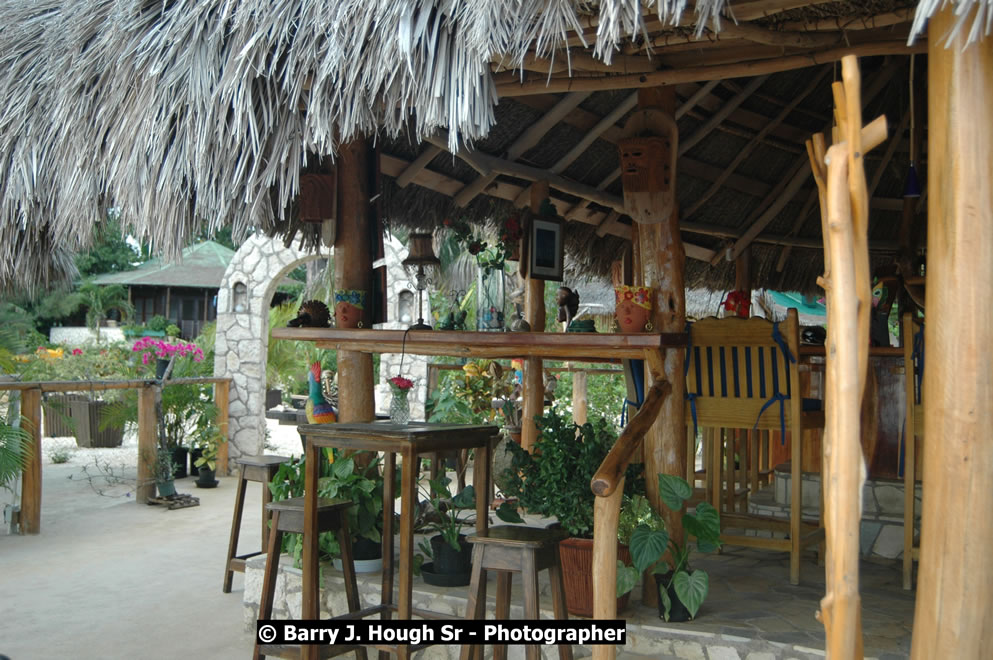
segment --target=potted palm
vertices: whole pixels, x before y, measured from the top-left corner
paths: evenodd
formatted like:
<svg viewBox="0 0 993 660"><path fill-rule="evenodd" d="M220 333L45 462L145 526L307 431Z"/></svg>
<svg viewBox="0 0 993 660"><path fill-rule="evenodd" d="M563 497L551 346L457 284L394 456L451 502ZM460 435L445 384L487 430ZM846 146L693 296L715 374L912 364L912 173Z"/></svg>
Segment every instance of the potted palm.
<svg viewBox="0 0 993 660"><path fill-rule="evenodd" d="M592 542L594 497L589 483L617 438L605 419L579 426L554 410L535 419L539 434L531 454L513 443L507 445L512 457L511 468L502 475L504 495L517 497L520 506L530 513L557 518L558 522L571 536L559 544L568 612L580 616L592 617ZM643 481L636 466L628 466L625 482L625 494L630 496L643 492ZM508 522L514 521L498 509L497 516ZM619 612L625 606L627 598L618 601ZM626 549L620 547L619 556L624 557Z"/></svg>

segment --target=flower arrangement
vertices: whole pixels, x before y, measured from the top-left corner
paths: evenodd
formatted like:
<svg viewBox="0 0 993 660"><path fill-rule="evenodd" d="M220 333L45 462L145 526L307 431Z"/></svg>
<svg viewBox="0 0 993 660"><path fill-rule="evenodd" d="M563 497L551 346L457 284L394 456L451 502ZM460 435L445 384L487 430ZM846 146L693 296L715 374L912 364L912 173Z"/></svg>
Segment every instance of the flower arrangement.
<svg viewBox="0 0 993 660"><path fill-rule="evenodd" d="M157 340L150 337L143 337L133 344L131 350L136 353L141 353L143 364L147 365L154 359L169 359L175 356L180 358L192 355L194 361L199 362L204 359L203 351L193 343L178 342L174 344L161 340Z"/></svg>
<svg viewBox="0 0 993 660"><path fill-rule="evenodd" d="M523 236L523 224L518 216L514 215L507 218L500 229L498 241L495 245L489 246L487 242L476 237L472 227L466 220L461 219L455 220L445 219L442 224L453 232L458 243L472 255L475 256L478 265L483 268L496 269L502 269L505 261L517 259L519 242Z"/></svg>
<svg viewBox="0 0 993 660"><path fill-rule="evenodd" d="M412 380L399 375L389 379L389 383L393 392L406 392L413 388L413 380Z"/></svg>

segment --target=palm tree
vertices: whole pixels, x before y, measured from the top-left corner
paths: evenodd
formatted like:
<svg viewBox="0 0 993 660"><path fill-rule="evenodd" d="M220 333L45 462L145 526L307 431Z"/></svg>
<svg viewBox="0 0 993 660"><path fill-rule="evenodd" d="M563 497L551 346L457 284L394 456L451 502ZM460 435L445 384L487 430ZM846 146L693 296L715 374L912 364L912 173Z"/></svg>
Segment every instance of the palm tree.
<svg viewBox="0 0 993 660"><path fill-rule="evenodd" d="M12 488L8 485L15 480L27 465L32 449L32 436L12 419L12 405L7 391L7 400L4 412L0 412L0 488ZM12 355L24 351L15 329L10 328L0 328L0 370L5 374L11 374L16 369Z"/></svg>
<svg viewBox="0 0 993 660"><path fill-rule="evenodd" d="M133 315L133 307L128 299L128 293L127 288L120 284L101 286L88 281L80 287L79 292L83 297L83 304L87 306L86 321L88 327L96 333L98 343L100 339L99 328L102 322L106 319L109 312L116 309L121 312L122 320L126 320Z"/></svg>

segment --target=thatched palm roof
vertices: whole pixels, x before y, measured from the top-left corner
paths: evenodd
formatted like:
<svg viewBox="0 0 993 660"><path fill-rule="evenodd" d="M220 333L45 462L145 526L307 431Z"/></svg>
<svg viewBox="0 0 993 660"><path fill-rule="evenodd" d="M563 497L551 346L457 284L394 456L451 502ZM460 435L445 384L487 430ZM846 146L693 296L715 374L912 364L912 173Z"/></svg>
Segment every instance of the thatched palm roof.
<svg viewBox="0 0 993 660"><path fill-rule="evenodd" d="M532 84L535 74L561 87L564 76L612 78L617 87L632 87L630 70L647 71L660 81L681 75L697 80L710 79L693 65L723 61L706 55L708 45L729 46L722 57L735 61L797 53L831 62L840 55L830 44L883 44L882 52L894 52L894 42L908 40L913 1L826 2L727 2L723 0L514 0L325 1L147 0L0 0L0 282L7 285L39 283L72 269L67 254L85 245L108 207L116 207L129 230L174 255L197 229L233 225L237 233L280 225L292 211L301 168L334 151L338 141L375 134L398 149L403 139L414 145L441 129L442 143L454 151L468 143L498 143L501 133L502 97ZM989 31L993 0L957 0L960 8L979 6L975 29ZM603 93L587 100L588 112L603 117L626 95ZM591 176L607 147L594 141L576 164ZM937 9L938 0L923 0L917 19ZM822 35L830 18L837 19L833 29ZM840 23L859 31L840 34ZM760 45L741 49L741 41Z"/></svg>

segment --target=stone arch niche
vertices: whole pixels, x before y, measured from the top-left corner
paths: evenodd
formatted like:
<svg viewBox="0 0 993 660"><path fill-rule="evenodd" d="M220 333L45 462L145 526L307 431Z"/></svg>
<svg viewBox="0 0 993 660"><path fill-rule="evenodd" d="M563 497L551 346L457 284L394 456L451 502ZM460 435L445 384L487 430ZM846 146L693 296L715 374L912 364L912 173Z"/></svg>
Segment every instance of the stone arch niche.
<svg viewBox="0 0 993 660"><path fill-rule="evenodd" d="M229 409L229 459L263 453L265 429L265 397L269 307L277 285L288 272L305 263L329 256L325 253L308 253L293 247L285 247L282 241L256 234L246 240L237 251L228 266L218 292L214 376L232 378Z"/></svg>

